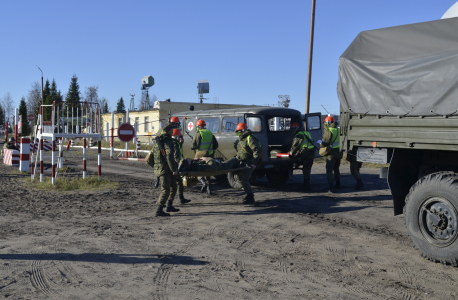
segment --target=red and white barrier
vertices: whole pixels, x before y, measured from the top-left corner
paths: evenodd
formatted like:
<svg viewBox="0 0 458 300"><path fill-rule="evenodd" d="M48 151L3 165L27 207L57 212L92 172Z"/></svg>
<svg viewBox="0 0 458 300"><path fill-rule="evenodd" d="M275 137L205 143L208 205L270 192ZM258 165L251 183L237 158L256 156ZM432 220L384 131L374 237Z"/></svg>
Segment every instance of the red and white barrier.
<svg viewBox="0 0 458 300"><path fill-rule="evenodd" d="M86 138L84 138L83 141L83 179L87 178L86 177Z"/></svg>
<svg viewBox="0 0 458 300"><path fill-rule="evenodd" d="M23 172L26 171L28 172L30 168L30 153L31 145L33 148L33 143L32 145L29 138L21 138L21 143L17 145L19 146L20 144L20 158L19 171Z"/></svg>
<svg viewBox="0 0 458 300"><path fill-rule="evenodd" d="M7 165L14 166L19 166L20 153L18 150L8 149L3 149L3 163Z"/></svg>
<svg viewBox="0 0 458 300"><path fill-rule="evenodd" d="M89 145L89 147L93 147L93 140L94 139L90 138Z"/></svg>
<svg viewBox="0 0 458 300"><path fill-rule="evenodd" d="M137 140L137 142L136 149L139 150L140 150L141 146L141 144L140 140Z"/></svg>

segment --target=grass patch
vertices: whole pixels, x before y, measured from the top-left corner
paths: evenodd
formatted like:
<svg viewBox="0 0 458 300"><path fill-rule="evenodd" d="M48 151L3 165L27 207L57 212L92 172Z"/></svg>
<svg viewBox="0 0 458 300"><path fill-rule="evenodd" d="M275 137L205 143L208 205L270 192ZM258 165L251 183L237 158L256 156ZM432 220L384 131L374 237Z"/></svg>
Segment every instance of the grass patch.
<svg viewBox="0 0 458 300"><path fill-rule="evenodd" d="M118 141L114 141L114 148L123 149L125 149L125 142ZM152 145L148 145L142 141L141 145L140 150L150 150L152 149ZM110 142L108 142L104 139L102 139L101 143L101 147L104 148L110 148ZM136 144L135 146L131 140L128 144L128 149L131 150L136 150ZM81 138L80 141L76 141L76 139L75 138L75 145L78 146L83 146L83 142ZM97 142L99 141L94 141L94 146L91 148L97 148ZM89 147L89 142L87 139L87 147Z"/></svg>
<svg viewBox="0 0 458 300"><path fill-rule="evenodd" d="M16 175L23 174L27 174L28 172L26 171L22 172L17 169L13 170L12 170L8 173L13 175L16 174Z"/></svg>
<svg viewBox="0 0 458 300"><path fill-rule="evenodd" d="M52 181L50 177L46 177L43 182L40 182L38 178L31 182L29 178L24 178L24 181L33 187L44 190L67 191L73 191L77 190L82 191L89 191L109 189L118 189L120 185L118 182L113 182L102 178L100 181L97 176L91 176L84 179L80 178L76 178L70 179L64 177L56 178L55 185L52 185Z"/></svg>

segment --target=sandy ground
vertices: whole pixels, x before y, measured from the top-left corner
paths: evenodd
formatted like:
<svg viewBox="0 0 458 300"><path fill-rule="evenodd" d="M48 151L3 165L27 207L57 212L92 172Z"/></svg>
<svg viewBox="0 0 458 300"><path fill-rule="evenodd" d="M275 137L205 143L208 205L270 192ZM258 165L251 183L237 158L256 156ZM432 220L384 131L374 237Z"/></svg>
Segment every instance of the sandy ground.
<svg viewBox="0 0 458 300"><path fill-rule="evenodd" d="M184 195L193 201L186 205L176 205L181 211L168 218L154 218L155 204L159 191L152 188L153 172L144 162L112 161L103 159L103 177L121 183L121 189L90 192L52 192L30 189L21 178L28 176L16 173L16 168L0 165L0 297L8 299L407 299L458 299L458 269L423 260L406 237L403 216L393 216L392 201L385 179L378 179L378 169L362 168L365 187L360 191L354 192L354 181L346 164L341 167L343 188L336 194L327 194L324 164L313 165L314 192L306 195L296 188L303 180L299 171L282 189L272 189L266 180L259 181L255 188L255 197L259 205L247 207L241 205L242 191L231 189L227 183L215 183L213 196L202 196L198 187L187 189ZM81 160L74 159L81 150L74 150L65 154L68 166L80 175ZM95 171L95 151L91 150L88 163L89 169Z"/></svg>

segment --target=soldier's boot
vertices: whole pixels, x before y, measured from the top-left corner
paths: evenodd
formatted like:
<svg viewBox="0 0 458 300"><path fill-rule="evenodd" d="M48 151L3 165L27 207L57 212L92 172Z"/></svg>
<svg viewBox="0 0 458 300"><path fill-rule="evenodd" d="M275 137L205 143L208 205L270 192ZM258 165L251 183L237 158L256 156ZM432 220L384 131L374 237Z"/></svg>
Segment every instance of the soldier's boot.
<svg viewBox="0 0 458 300"><path fill-rule="evenodd" d="M336 180L335 189L340 189L342 187L340 183L341 182Z"/></svg>
<svg viewBox="0 0 458 300"><path fill-rule="evenodd" d="M159 184L159 178L157 178L153 185L153 188L158 188Z"/></svg>
<svg viewBox="0 0 458 300"><path fill-rule="evenodd" d="M333 183L329 183L329 187L330 187L328 191L328 193L335 193L335 188Z"/></svg>
<svg viewBox="0 0 458 300"><path fill-rule="evenodd" d="M174 207L173 206L172 204L174 203L171 201L167 201L166 206L166 212L178 212L181 210L179 209L178 209Z"/></svg>
<svg viewBox="0 0 458 300"><path fill-rule="evenodd" d="M156 217L165 216L169 216L171 215L163 211L163 207L159 205L157 205L157 207L155 215Z"/></svg>
<svg viewBox="0 0 458 300"><path fill-rule="evenodd" d="M362 179L358 179L357 182L356 187L355 185L355 190L358 190L362 188L363 186L364 188L364 185L362 181Z"/></svg>
<svg viewBox="0 0 458 300"><path fill-rule="evenodd" d="M202 185L201 192L202 193L206 192L207 188L207 184L204 179L205 178L201 178L200 181Z"/></svg>
<svg viewBox="0 0 458 300"><path fill-rule="evenodd" d="M191 200L185 199L183 194L182 194L180 195L179 196L180 202L181 204L185 204L191 202Z"/></svg>
<svg viewBox="0 0 458 300"><path fill-rule="evenodd" d="M254 195L255 194L251 193L249 194L245 197L243 202L241 203L244 205L254 205L255 203Z"/></svg>
<svg viewBox="0 0 458 300"><path fill-rule="evenodd" d="M211 193L211 186L210 181L207 185L206 192L209 196Z"/></svg>

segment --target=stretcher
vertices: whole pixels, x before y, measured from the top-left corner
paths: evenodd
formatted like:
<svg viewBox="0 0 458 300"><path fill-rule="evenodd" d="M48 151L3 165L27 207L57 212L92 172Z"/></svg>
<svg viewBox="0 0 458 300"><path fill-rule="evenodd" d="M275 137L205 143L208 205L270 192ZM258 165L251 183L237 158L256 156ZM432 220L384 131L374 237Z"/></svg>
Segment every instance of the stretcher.
<svg viewBox="0 0 458 300"><path fill-rule="evenodd" d="M182 176L180 177L186 176L191 177L210 176L216 176L226 174L230 172L239 172L250 168L246 167L238 167L240 168L227 169L223 170L209 171L187 171L179 172L177 176Z"/></svg>
<svg viewBox="0 0 458 300"><path fill-rule="evenodd" d="M235 168L222 170L210 171L186 171L180 172L175 176L183 178L182 179L183 185L187 187L191 187L197 185L198 183L197 177L206 176L215 176L222 175L226 174L230 172L240 172L246 169L250 169L247 167L238 167L240 168Z"/></svg>

